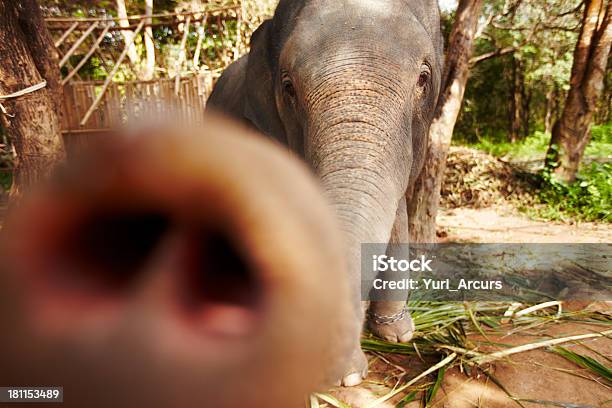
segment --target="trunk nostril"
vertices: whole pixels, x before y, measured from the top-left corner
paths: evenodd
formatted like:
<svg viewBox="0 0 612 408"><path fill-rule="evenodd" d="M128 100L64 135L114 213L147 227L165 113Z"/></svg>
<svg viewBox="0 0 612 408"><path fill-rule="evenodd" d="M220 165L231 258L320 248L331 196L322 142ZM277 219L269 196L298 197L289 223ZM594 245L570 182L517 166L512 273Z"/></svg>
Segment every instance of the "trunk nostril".
<svg viewBox="0 0 612 408"><path fill-rule="evenodd" d="M248 259L240 249L234 240L225 232L204 227L192 232L190 238L186 255L186 262L182 266L184 277L180 294L186 313L210 331L222 334L244 334L254 327L256 318L260 314L263 298L263 283Z"/></svg>
<svg viewBox="0 0 612 408"><path fill-rule="evenodd" d="M86 287L103 292L115 292L127 290L137 279L170 225L170 218L161 212L151 210L121 209L103 209L92 211L65 234L65 241L61 243L55 261L56 271L65 278L61 282L71 281L71 284L81 288Z"/></svg>
<svg viewBox="0 0 612 408"><path fill-rule="evenodd" d="M261 314L264 292L258 269L253 266L248 254L241 250L237 238L224 229L224 224L212 226L206 219L182 219L180 212L172 209L152 209L147 207L113 208L94 204L91 208L52 234L57 240L47 263L53 272L44 277L51 299L60 299L71 308L71 299L78 299L82 305L103 305L112 300L117 307L131 297L131 290L152 278L151 266L158 262L158 253L168 238L178 233L183 237L180 246L173 248L172 262L164 268L177 293L173 303L181 317L195 328L212 334L243 335L251 332Z"/></svg>

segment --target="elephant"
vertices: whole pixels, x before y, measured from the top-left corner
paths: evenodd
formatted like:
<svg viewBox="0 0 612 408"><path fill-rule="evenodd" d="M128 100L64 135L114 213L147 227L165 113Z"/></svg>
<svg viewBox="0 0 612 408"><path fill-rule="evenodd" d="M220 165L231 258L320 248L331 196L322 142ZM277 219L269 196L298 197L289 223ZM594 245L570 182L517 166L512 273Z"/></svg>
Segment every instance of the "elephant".
<svg viewBox="0 0 612 408"><path fill-rule="evenodd" d="M429 127L433 119L442 81L443 61L443 44L438 3L432 0L280 0L272 18L264 22L251 36L250 52L229 66L218 80L207 102L207 109L218 111L249 124L282 144L305 161L318 178L343 230L349 282L352 294L355 326L352 357L347 361L340 383L346 386L357 385L367 374L367 360L360 347L361 330L366 313L362 304L360 285L360 243L404 243L408 241L407 201L412 187L423 166L426 153ZM414 331L414 325L403 301L373 301L369 308L368 323L371 333L391 341L408 342Z"/></svg>
<svg viewBox="0 0 612 408"><path fill-rule="evenodd" d="M63 385L66 407L224 407L302 407L304 396L329 384L342 372L327 371L328 361L338 355L348 358L352 352L351 341L337 337L350 329L351 308L348 285L341 273L330 274L328 268L343 270L340 229L315 179L304 164L275 143L259 140L252 130L207 115L205 128L156 127L108 135L67 161L51 181L24 196L10 213L0 235L2 266L0 277L0 324L8 329L0 337L0 384L10 386Z"/></svg>

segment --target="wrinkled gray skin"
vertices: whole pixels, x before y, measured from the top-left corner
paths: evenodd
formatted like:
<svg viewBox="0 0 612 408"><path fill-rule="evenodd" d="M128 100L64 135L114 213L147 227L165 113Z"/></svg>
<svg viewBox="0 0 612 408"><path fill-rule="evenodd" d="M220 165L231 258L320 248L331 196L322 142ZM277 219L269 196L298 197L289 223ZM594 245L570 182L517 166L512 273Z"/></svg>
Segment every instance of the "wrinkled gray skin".
<svg viewBox="0 0 612 408"><path fill-rule="evenodd" d="M348 245L349 276L354 292L355 327L349 335L355 338L353 358L346 365L341 383L347 386L358 384L367 373L367 361L358 344L364 315L360 300L360 244L371 242L407 242L406 192L421 170L424 160L428 128L431 122L440 86L443 54L438 5L436 1L416 0L281 0L273 18L263 23L253 35L249 54L228 67L217 84L209 100L209 107L246 121L264 133L284 144L304 159L318 176L341 222ZM405 318L392 324L380 324L370 317L369 328L373 333L388 340L406 342L411 339L414 328L411 318L407 313ZM394 315L403 309L404 302L374 302L369 312L381 316Z"/></svg>

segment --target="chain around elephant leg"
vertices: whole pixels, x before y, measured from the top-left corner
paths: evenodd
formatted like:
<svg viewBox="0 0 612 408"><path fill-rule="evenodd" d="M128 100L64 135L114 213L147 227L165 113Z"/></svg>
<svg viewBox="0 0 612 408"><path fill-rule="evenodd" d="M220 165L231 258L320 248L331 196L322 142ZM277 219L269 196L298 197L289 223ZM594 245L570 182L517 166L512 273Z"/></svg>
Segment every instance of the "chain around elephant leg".
<svg viewBox="0 0 612 408"><path fill-rule="evenodd" d="M368 327L371 332L378 337L391 342L406 343L412 339L415 331L415 325L406 306L405 302L380 301L378 302L372 302L368 314Z"/></svg>

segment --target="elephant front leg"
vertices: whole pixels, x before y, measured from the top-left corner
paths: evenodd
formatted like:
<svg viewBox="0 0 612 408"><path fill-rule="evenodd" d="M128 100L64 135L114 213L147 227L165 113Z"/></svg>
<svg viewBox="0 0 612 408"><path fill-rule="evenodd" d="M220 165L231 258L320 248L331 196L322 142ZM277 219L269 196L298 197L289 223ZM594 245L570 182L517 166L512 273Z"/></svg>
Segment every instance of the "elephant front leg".
<svg viewBox="0 0 612 408"><path fill-rule="evenodd" d="M368 321L368 328L376 336L391 342L396 342L405 343L411 340L415 331L415 326L413 321L407 308L406 302L408 297L408 289L401 291L394 291L393 296L389 296L391 291L385 291L384 296L386 295L389 299L383 300L372 301L367 315ZM408 243L408 225L406 205L406 199L403 197L399 204L389 244L386 255L390 257L401 258L406 258L407 254L404 254L403 248L396 244L404 244ZM383 279L398 279L393 273L384 273ZM403 273L405 278L410 277Z"/></svg>

